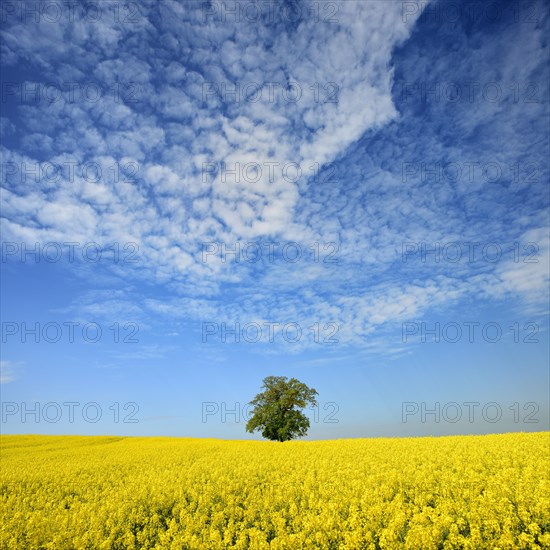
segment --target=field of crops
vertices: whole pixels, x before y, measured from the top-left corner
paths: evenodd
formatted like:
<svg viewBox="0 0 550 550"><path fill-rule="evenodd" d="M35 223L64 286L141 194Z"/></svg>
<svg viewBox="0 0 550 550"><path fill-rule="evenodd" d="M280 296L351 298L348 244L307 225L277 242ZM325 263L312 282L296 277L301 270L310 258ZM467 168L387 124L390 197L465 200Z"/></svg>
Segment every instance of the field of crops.
<svg viewBox="0 0 550 550"><path fill-rule="evenodd" d="M99 437L2 436L1 441L1 546L10 549L57 549L164 548L169 549L268 548L293 550L315 548L378 549L483 549L550 548L550 433L395 439L365 439L287 443L198 439Z"/></svg>

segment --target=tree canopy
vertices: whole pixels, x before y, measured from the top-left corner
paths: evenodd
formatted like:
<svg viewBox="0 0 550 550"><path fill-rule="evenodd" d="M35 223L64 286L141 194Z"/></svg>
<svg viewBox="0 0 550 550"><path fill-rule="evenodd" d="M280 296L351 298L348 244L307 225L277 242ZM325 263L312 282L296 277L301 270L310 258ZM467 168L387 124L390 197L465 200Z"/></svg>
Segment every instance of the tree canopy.
<svg viewBox="0 0 550 550"><path fill-rule="evenodd" d="M262 392L258 394L250 403L253 407L250 418L247 423L246 428L247 432L261 431L262 436L268 439L282 442L306 435L310 425L309 419L301 411L308 406L318 405L314 397L319 393L314 389L309 387L295 378L288 379L287 377L275 376L267 376L263 381Z"/></svg>

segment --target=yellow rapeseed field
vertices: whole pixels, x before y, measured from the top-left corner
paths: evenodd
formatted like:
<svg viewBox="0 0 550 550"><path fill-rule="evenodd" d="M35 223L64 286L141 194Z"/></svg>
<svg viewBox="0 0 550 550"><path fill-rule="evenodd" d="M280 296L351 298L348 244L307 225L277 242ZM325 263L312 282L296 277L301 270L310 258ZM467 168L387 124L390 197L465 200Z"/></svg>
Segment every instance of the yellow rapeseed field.
<svg viewBox="0 0 550 550"><path fill-rule="evenodd" d="M3 549L117 549L136 548L179 549L265 548L294 550L315 548L376 549L518 549L550 548L550 434L546 432L476 436L276 442L130 437L7 436L1 437L1 544Z"/></svg>

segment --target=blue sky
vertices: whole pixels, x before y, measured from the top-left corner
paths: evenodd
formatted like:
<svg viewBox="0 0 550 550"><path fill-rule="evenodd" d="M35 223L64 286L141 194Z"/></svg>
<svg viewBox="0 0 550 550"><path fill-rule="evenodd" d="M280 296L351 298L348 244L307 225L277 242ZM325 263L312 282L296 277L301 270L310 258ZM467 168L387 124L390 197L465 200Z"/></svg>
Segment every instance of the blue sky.
<svg viewBox="0 0 550 550"><path fill-rule="evenodd" d="M175 1L127 3L106 0L87 10L59 2L4 2L2 9L2 264L2 433L165 435L257 439L244 431L246 407L267 375L295 376L319 391L319 409L309 411L312 439L546 430L549 426L548 7L544 2L326 2L236 3Z"/></svg>

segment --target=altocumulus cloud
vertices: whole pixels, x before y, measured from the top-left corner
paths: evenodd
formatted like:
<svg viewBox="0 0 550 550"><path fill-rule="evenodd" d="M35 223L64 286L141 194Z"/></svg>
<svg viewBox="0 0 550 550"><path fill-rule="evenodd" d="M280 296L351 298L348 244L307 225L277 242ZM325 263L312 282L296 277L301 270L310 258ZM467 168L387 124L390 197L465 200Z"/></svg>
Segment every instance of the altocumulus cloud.
<svg viewBox="0 0 550 550"><path fill-rule="evenodd" d="M313 16L317 2L302 2L301 16L290 21L263 15L253 22L213 16L204 2L141 1L130 22L107 15L96 21L64 17L55 22L9 17L3 31L3 57L20 85L53 85L61 92L55 101L18 102L2 122L4 162L30 166L48 162L63 166L94 164L103 176L95 179L66 169L54 183L41 176L38 186L32 176L3 178L2 219L4 239L29 243L55 241L139 243L139 264L118 266L113 274L137 282L115 298L96 296L105 309L200 321L215 318L246 322L297 318L305 326L322 318L341 324L340 342L363 346L376 331L436 308L475 296L497 301L512 295L531 307L538 307L546 294L548 246L540 184L533 185L514 226L510 224L512 205L525 190L511 178L491 187L459 181L425 182L417 174L404 181L402 166L454 162L540 163L543 146L525 146L526 118L542 133L543 100L526 112L519 104L430 105L421 108L395 91L407 81L477 79L488 71L481 60L490 59L494 72L521 71L521 79L542 81L544 57L540 52L547 17L536 29L527 29L514 54L499 54L506 38L505 20L491 28L455 29L451 46L443 22L419 21L425 1L404 18L402 2L336 2L336 21ZM515 262L438 264L402 262L402 242L477 241L488 235L497 242L537 241L541 261L536 265ZM204 261L204 242L234 248L236 242L298 242L304 251L314 243L336 243L336 262L326 264L305 256L296 263ZM91 81L101 93L91 101L78 95ZM140 281L165 287L162 298L148 292ZM247 165L263 168L237 177L228 171ZM115 13L118 2L101 2L103 13ZM474 55L474 69L465 61ZM475 156L482 146L486 158ZM541 182L549 173L541 167Z"/></svg>

